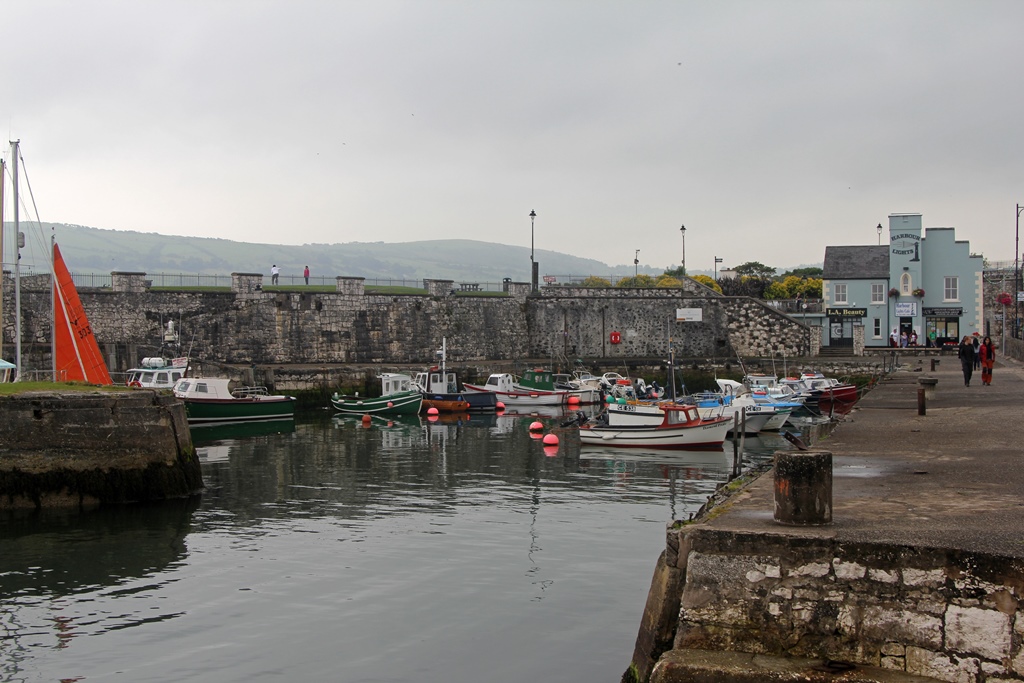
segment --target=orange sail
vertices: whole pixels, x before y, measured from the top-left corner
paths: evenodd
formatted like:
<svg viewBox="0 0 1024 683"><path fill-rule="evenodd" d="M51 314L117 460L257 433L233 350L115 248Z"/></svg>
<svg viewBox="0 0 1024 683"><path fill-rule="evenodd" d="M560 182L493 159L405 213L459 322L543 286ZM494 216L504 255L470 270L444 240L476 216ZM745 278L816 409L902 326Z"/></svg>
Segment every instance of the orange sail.
<svg viewBox="0 0 1024 683"><path fill-rule="evenodd" d="M81 381L93 384L113 384L70 274L55 242L53 249L53 265L55 278L54 299L54 342L56 358L56 381Z"/></svg>

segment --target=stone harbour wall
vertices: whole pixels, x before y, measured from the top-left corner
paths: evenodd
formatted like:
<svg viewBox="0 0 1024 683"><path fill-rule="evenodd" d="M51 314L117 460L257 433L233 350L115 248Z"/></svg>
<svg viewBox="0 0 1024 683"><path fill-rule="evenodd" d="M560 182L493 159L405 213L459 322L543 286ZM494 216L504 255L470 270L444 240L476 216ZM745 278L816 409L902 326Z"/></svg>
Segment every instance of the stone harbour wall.
<svg viewBox="0 0 1024 683"><path fill-rule="evenodd" d="M944 681L969 683L1024 680L1024 609L1018 603L1024 584L1024 566L1016 561L954 550L867 544L846 544L820 539L725 532L694 525L670 529L667 549L655 574L665 577L665 596L682 587L675 625L662 624L663 633L675 632L674 649L737 651L791 657L823 657L890 669ZM659 631L646 624L649 639Z"/></svg>
<svg viewBox="0 0 1024 683"><path fill-rule="evenodd" d="M166 393L147 390L115 392L28 392L0 398L0 509L55 507L88 507L100 504L157 500L187 496L202 489L200 466L193 448L183 404Z"/></svg>
<svg viewBox="0 0 1024 683"><path fill-rule="evenodd" d="M335 292L268 292L249 287L237 292L140 291L134 285L126 291L82 289L79 294L112 371L122 371L137 364L144 356L179 355L231 364L431 364L445 338L450 362L521 360L526 358L667 359L670 335L678 357L724 359L740 356L790 357L808 354L812 336L809 327L753 299L721 296L693 282L693 288L638 289L546 287L532 296L522 288L509 287L510 296L454 296L446 283L433 295L392 295L364 294L361 287L346 286ZM46 368L49 353L50 321L48 288L22 289L23 352L27 367ZM5 289L4 341L14 342L13 298ZM701 308L703 321L676 323L676 308ZM162 347L169 322L173 324L179 346L172 351ZM617 332L621 343L613 344L611 332ZM144 276L132 272L133 284Z"/></svg>

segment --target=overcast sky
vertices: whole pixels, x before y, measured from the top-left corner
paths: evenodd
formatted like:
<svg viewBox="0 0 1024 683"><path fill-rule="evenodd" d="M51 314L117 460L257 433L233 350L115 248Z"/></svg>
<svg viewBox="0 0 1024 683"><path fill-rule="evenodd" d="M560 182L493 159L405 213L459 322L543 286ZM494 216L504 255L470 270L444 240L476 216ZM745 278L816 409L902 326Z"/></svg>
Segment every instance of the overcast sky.
<svg viewBox="0 0 1024 683"><path fill-rule="evenodd" d="M409 1L85 1L7 0L2 6L4 37L0 122L20 143L41 219L95 227L287 244L465 238L531 247L530 211L536 211L534 247L594 258L612 265L639 262L660 268L680 264L684 251L691 272L757 260L780 268L822 261L825 245L877 244L876 226L894 212L922 213L925 227L956 227L956 236L993 260L1013 260L1017 202L1024 203L1024 1L682 1L521 0Z"/></svg>

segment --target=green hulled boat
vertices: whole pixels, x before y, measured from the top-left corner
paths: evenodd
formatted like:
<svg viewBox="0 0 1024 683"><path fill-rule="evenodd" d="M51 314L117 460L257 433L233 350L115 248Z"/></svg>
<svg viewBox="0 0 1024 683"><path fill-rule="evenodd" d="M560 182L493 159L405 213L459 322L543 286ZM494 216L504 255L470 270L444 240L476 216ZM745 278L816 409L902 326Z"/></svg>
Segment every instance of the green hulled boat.
<svg viewBox="0 0 1024 683"><path fill-rule="evenodd" d="M382 386L382 394L378 397L365 397L334 394L331 399L333 407L341 414L360 415L364 414L379 415L419 414L422 406L423 394L413 386L411 376L395 373L385 373L379 376Z"/></svg>
<svg viewBox="0 0 1024 683"><path fill-rule="evenodd" d="M183 400L190 427L216 425L229 425L249 422L294 419L295 397L280 395L270 395L264 387L236 387L231 380L223 378L183 378L174 385L174 395Z"/></svg>

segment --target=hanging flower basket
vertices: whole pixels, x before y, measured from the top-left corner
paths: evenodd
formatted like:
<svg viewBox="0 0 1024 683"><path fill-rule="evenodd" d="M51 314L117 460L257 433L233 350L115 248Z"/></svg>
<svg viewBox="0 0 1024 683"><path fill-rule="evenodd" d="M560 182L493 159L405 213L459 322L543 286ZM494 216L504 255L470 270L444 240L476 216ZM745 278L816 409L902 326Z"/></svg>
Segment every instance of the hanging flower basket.
<svg viewBox="0 0 1024 683"><path fill-rule="evenodd" d="M889 290L888 295L888 296L892 298L896 298L898 297L900 293L898 289L894 287Z"/></svg>
<svg viewBox="0 0 1024 683"><path fill-rule="evenodd" d="M1012 298L1010 294L1006 292L1004 292L999 295L997 299L998 303L1004 306L1012 305Z"/></svg>
<svg viewBox="0 0 1024 683"><path fill-rule="evenodd" d="M912 293L914 297L923 298L925 295L925 290L921 288L916 288L918 289L914 289Z"/></svg>

